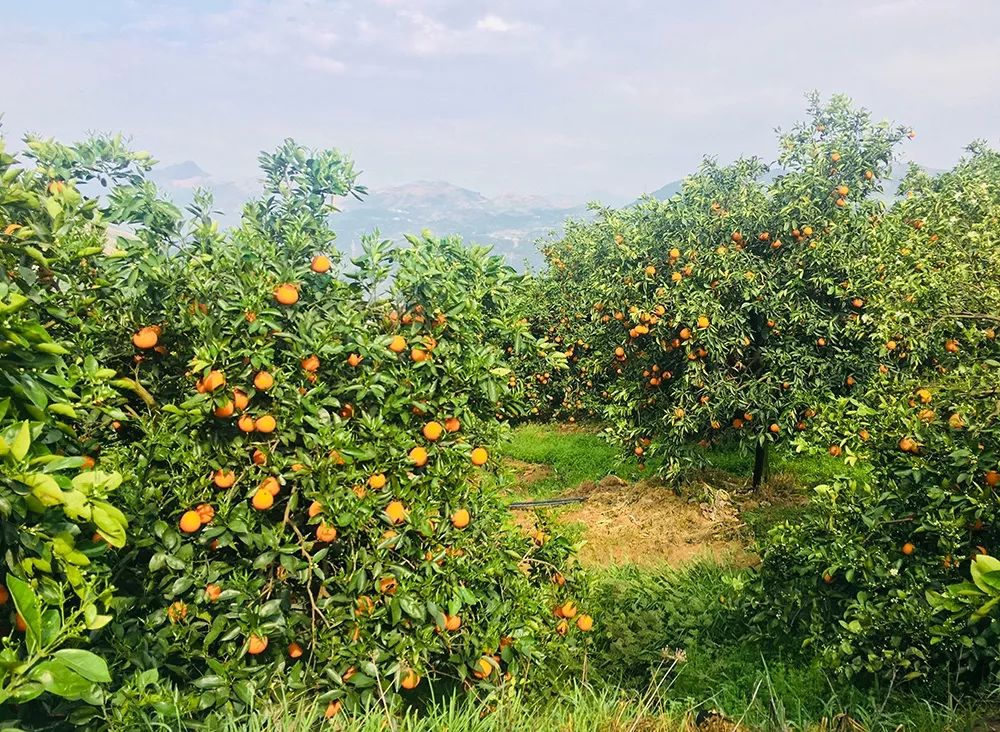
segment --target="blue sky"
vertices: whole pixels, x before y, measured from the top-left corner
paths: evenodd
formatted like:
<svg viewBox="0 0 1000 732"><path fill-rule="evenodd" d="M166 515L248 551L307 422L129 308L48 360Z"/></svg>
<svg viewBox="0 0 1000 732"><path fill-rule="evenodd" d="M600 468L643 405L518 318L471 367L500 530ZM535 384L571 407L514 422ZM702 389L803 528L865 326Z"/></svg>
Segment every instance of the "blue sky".
<svg viewBox="0 0 1000 732"><path fill-rule="evenodd" d="M336 146L353 154L369 185L377 187L419 179L441 179L489 193L559 193L582 196L605 190L628 197L692 172L705 153L729 159L741 154L775 155L774 130L801 117L805 91L845 92L881 116L914 126L919 137L907 146L908 156L931 167L951 166L967 143L980 137L1000 146L1000 3L993 0L842 0L838 2L582 0L314 0L46 1L0 0L4 45L0 74L0 111L8 138L30 131L69 139L93 130L125 132L165 163L193 159L216 177L240 180L254 176L256 153L289 135L310 146Z"/></svg>

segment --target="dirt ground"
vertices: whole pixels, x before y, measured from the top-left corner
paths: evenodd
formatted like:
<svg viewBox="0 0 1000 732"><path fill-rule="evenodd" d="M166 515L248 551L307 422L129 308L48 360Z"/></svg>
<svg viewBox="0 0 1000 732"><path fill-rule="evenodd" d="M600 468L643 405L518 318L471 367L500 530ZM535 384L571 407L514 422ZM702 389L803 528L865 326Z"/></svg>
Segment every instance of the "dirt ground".
<svg viewBox="0 0 1000 732"><path fill-rule="evenodd" d="M585 502L551 510L561 523L582 525L584 543L578 556L582 564L594 566L629 563L646 566L679 565L697 558L710 557L734 565L751 566L757 559L745 546L745 537L737 503L728 487L717 487L706 482L685 488L685 496L679 496L669 487L653 479L630 483L610 475L597 483L584 483L567 491L560 497L581 496L587 498ZM530 484L551 473L548 466L517 462L511 464L522 492L530 492ZM531 523L532 511L515 511L519 522Z"/></svg>

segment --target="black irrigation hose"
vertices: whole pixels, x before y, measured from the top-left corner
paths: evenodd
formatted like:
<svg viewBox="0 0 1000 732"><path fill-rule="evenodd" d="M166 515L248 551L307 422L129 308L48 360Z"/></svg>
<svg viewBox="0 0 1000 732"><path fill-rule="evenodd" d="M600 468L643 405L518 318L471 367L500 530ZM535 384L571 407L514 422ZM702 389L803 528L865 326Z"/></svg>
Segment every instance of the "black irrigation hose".
<svg viewBox="0 0 1000 732"><path fill-rule="evenodd" d="M508 508L512 510L559 506L585 502L588 497L580 496L575 497L571 497L547 499L531 501L526 501L514 502L508 505Z"/></svg>

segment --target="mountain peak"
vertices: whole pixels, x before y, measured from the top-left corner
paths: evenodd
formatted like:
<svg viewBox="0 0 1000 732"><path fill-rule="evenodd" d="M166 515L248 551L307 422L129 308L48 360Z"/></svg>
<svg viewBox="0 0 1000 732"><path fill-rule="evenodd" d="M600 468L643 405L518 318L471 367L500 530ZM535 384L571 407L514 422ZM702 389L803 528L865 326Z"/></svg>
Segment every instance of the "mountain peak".
<svg viewBox="0 0 1000 732"><path fill-rule="evenodd" d="M158 178L165 180L185 180L195 178L202 178L207 179L212 177L194 161L189 160L178 163L164 166L158 166L152 171L151 176L154 180Z"/></svg>

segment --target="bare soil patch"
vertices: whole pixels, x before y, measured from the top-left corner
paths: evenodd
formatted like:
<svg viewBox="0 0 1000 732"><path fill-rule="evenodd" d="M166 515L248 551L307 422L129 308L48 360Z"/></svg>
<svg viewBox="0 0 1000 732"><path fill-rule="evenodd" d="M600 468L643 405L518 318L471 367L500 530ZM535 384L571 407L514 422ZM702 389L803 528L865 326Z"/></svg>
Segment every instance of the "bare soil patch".
<svg viewBox="0 0 1000 732"><path fill-rule="evenodd" d="M533 484L537 482L553 475L554 471L550 466L542 464L527 462L508 457L504 459L504 465L510 469L514 474L514 484L518 493L522 493Z"/></svg>
<svg viewBox="0 0 1000 732"><path fill-rule="evenodd" d="M646 566L680 565L698 558L710 558L730 564L749 565L755 561L754 555L747 550L741 539L742 527L735 504L727 491L708 487L702 500L694 500L679 496L665 484L651 480L629 483L610 475L598 483L584 483L566 492L564 496L586 496L586 502L563 509L556 514L561 523L582 524L584 544L579 554L581 564L593 566L628 563Z"/></svg>

